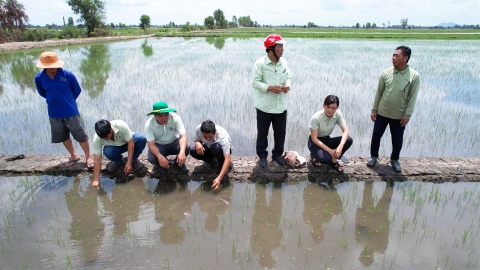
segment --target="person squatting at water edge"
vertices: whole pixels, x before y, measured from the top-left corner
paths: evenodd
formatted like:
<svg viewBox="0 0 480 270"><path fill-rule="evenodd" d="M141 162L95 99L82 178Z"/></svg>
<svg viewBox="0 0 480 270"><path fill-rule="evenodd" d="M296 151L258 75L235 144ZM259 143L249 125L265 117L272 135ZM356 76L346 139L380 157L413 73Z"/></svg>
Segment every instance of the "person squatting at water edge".
<svg viewBox="0 0 480 270"><path fill-rule="evenodd" d="M102 146L103 148L103 154L111 161L112 161L106 169L113 174L123 163L123 158L122 154L126 152L128 153L127 159L124 170L125 175L132 172L132 165L135 172L143 168L143 164L138 159L138 158L144 149L147 141L145 136L140 133L132 132L128 125L123 120L114 120L110 121L102 119L96 122L95 127L95 133L93 137L92 151L94 155L94 178L91 186L99 187L100 173L102 162Z"/></svg>
<svg viewBox="0 0 480 270"><path fill-rule="evenodd" d="M325 99L323 105L323 110L317 112L311 117L310 130L310 135L308 139L308 149L310 150L311 164L318 167L323 163L327 163L335 170L340 173L343 173L343 167L337 162L351 146L354 140L349 135L349 129L340 110L338 110L339 104L339 98L334 95L328 95ZM333 131L336 124L342 129L342 136L330 138L330 135Z"/></svg>
<svg viewBox="0 0 480 270"><path fill-rule="evenodd" d="M208 167L212 166L215 159L218 161L220 170L219 175L214 179L212 187L214 191L218 190L220 188L220 184L223 178L227 173L231 165L231 155L233 147L229 134L223 127L216 125L210 120L206 120L196 127L194 139L194 144L190 149L191 156L199 160L203 160Z"/></svg>
<svg viewBox="0 0 480 270"><path fill-rule="evenodd" d="M86 161L87 168L93 168L94 163L90 155L89 145L88 140L89 138L86 132L83 121L80 116L76 101L82 90L74 74L67 70L62 69L64 62L59 60L55 53L46 51L40 55L40 61L35 65L44 70L35 75L35 82L37 91L42 97L46 99L47 107L51 129L52 143L62 143L70 154L70 158L64 165L68 167L75 165L80 159L74 149L70 134L72 134L73 138L78 141L84 153Z"/></svg>
<svg viewBox="0 0 480 270"><path fill-rule="evenodd" d="M253 74L252 85L254 89L254 107L256 108L257 120L257 128L256 151L259 158L259 165L263 168L267 166L267 159L268 153L267 149L268 145L268 132L271 124L274 132L274 147L272 150L272 159L282 166L286 164L282 157L284 150L284 145L286 132L287 112L287 99L286 94L289 92L291 83L291 73L288 67L287 62L282 56L284 50L283 45L286 43L280 35L273 34L265 37L264 44L267 54L256 61L253 66Z"/></svg>
<svg viewBox="0 0 480 270"><path fill-rule="evenodd" d="M153 103L153 110L147 115L155 115L147 120L145 124L145 135L147 139L148 151L148 161L154 165L153 172L158 173L165 171L169 168L169 163L167 159L167 155L176 155L175 164L184 172L189 172L186 163L186 158L189 154L190 150L183 122L179 116L175 113L177 111L173 108L169 108L167 103L163 101Z"/></svg>
<svg viewBox="0 0 480 270"><path fill-rule="evenodd" d="M370 117L374 124L371 142L370 157L366 164L371 167L375 166L379 153L380 141L388 124L390 128L392 143L392 150L390 158L390 163L395 171L400 172L401 168L399 161L400 152L402 148L404 131L407 124L412 115L418 93L420 82L419 73L408 66L411 54L411 49L406 46L400 46L395 49L392 58L392 62L393 66L384 70L380 76Z"/></svg>

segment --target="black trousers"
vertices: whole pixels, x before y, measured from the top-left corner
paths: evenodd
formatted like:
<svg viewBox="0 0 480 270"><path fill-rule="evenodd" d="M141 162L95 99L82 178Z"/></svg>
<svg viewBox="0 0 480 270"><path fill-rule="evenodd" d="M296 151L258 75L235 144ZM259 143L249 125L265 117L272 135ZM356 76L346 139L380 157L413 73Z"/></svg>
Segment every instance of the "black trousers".
<svg viewBox="0 0 480 270"><path fill-rule="evenodd" d="M274 147L272 150L272 156L281 156L284 151L284 145L286 133L287 111L286 109L283 113L278 114L266 113L256 108L257 116L257 132L256 149L257 155L261 158L267 158L268 154L267 148L268 146L268 132L271 124L273 129L274 135Z"/></svg>

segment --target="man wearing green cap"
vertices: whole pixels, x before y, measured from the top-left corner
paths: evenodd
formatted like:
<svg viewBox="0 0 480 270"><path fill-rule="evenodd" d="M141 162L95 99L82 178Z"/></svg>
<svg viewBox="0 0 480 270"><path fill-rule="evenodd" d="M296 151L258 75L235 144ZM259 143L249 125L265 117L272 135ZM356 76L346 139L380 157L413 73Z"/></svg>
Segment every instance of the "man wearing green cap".
<svg viewBox="0 0 480 270"><path fill-rule="evenodd" d="M173 108L169 108L167 103L163 101L153 103L153 109L148 115L155 115L147 120L145 124L145 135L147 139L148 150L148 161L154 165L153 172L158 173L164 171L169 168L169 163L166 157L169 155L177 155L175 162L178 167L184 172L188 172L188 169L186 165L186 158L189 154L188 142L185 129L181 119L175 112L177 111Z"/></svg>

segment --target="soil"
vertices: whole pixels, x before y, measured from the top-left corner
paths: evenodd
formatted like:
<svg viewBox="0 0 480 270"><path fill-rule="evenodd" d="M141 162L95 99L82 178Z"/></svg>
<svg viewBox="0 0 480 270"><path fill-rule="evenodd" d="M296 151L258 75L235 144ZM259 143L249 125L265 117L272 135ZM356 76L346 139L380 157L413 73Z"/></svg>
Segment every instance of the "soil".
<svg viewBox="0 0 480 270"><path fill-rule="evenodd" d="M284 182L308 180L321 182L328 181L406 181L447 182L480 182L480 158L401 158L402 171L398 173L394 171L389 163L389 158L385 157L380 158L376 166L372 168L366 166L367 157L349 157L350 161L344 165L344 174L337 173L327 165L323 164L319 167L314 167L310 164L303 168L295 169L284 166L282 167L268 158L268 165L265 169L258 166L258 157L241 157L233 156L232 160L233 166L223 180L236 181L246 181L259 182L280 181ZM51 174L74 175L83 173L92 174L86 167L84 158L75 165L70 167L65 166L68 156L34 154L14 155L0 154L0 175L24 174ZM158 175L152 170L153 166L148 162L146 156L141 155L139 159L146 167L136 172L134 176L141 177L148 175L153 178L166 179L212 181L218 174L218 168L206 168L202 162L189 157L186 162L191 172L185 174L175 166L173 160L170 160L171 169ZM124 171L120 168L112 177L120 181L127 177L120 172ZM102 171L106 173L105 168L109 161L104 158L102 165Z"/></svg>
<svg viewBox="0 0 480 270"><path fill-rule="evenodd" d="M0 51L18 50L22 50L36 48L42 48L60 46L76 44L81 44L99 42L103 42L112 41L133 39L142 38L149 38L155 35L143 35L141 36L115 36L109 37L87 38L70 39L58 40L48 40L36 42L12 42L0 44Z"/></svg>

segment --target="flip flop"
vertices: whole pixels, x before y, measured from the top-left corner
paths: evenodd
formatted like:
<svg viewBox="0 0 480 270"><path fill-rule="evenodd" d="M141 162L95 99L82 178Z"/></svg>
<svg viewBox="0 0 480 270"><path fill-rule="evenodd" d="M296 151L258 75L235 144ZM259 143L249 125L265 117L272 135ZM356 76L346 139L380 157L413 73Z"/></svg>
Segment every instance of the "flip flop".
<svg viewBox="0 0 480 270"><path fill-rule="evenodd" d="M311 166L317 167L321 167L321 162L319 161L315 158L311 158L310 163L313 165Z"/></svg>
<svg viewBox="0 0 480 270"><path fill-rule="evenodd" d="M89 161L91 162L87 162L87 169L93 169L94 167L94 161Z"/></svg>
<svg viewBox="0 0 480 270"><path fill-rule="evenodd" d="M78 158L73 160L69 159L65 164L66 167L70 167L78 163L79 160L80 162L80 157Z"/></svg>
<svg viewBox="0 0 480 270"><path fill-rule="evenodd" d="M343 166L342 166L337 162L335 163L329 163L329 166L339 173L344 173Z"/></svg>

